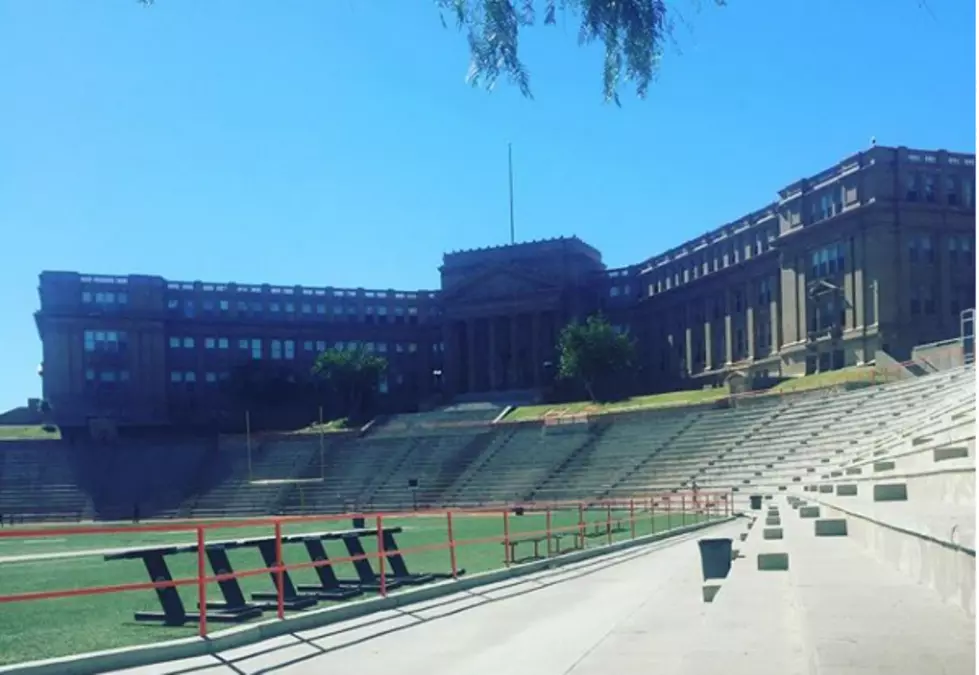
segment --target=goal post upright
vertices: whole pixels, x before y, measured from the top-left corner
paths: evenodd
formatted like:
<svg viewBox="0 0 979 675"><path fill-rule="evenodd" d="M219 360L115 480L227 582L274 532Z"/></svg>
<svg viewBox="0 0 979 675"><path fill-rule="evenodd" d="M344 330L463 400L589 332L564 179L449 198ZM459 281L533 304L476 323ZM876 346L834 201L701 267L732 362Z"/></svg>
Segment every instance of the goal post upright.
<svg viewBox="0 0 979 675"><path fill-rule="evenodd" d="M321 480L325 480L325 464L324 460L325 456L325 435L323 413L323 408L321 404L318 409L319 429L319 446L320 474Z"/></svg>
<svg viewBox="0 0 979 675"><path fill-rule="evenodd" d="M246 409L245 414L246 451L247 453L247 466L249 483L253 482L253 474L252 459L251 444L250 421L250 411Z"/></svg>

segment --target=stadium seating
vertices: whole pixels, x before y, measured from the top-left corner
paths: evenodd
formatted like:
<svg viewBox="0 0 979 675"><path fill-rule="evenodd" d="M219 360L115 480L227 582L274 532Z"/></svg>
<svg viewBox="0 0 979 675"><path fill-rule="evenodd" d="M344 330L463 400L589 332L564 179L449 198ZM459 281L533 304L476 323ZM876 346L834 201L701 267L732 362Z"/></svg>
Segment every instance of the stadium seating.
<svg viewBox="0 0 979 675"><path fill-rule="evenodd" d="M380 420L362 436L357 433L255 435L250 448L243 437L213 439L170 436L121 438L107 444L81 439L0 443L0 511L27 519L129 519L137 503L142 518L209 517L383 509L396 510L507 501L588 499L636 496L691 487L735 492L737 508L746 508L750 494L828 490L836 497L836 484L852 478L861 493L872 489L858 487L884 471L880 453L894 454L898 469L925 461L924 452L903 456L910 434L926 429L914 442L929 449L953 431L961 435L968 424L951 425L951 419L974 419L975 370L962 368L851 391L776 397L749 397L736 407L699 406L572 419L566 424L495 422L503 410L499 405L461 404L453 408ZM964 457L940 448L942 471L975 466L971 450ZM944 444L952 448L963 447L957 436Z"/></svg>
<svg viewBox="0 0 979 675"><path fill-rule="evenodd" d="M79 520L92 510L90 502L73 473L69 456L70 446L60 441L6 441L0 444L0 513L7 522L56 521Z"/></svg>

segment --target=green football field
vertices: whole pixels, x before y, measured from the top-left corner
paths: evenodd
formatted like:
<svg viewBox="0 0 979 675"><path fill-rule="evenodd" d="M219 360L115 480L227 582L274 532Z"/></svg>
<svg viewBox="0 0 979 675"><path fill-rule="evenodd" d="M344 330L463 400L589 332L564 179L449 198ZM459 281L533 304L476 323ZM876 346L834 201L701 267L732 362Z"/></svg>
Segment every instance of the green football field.
<svg viewBox="0 0 979 675"><path fill-rule="evenodd" d="M198 630L196 623L177 628L134 621L134 610L160 610L153 589L84 596L0 603L0 665L134 645L196 635ZM127 532L124 525L112 533L20 537L26 526L0 530L4 534L18 534L11 538L0 538L0 596L146 582L149 578L141 560L103 561L105 549L196 543L196 532ZM426 514L384 519L384 526L404 528L396 539L411 572L448 572L451 568L448 538L445 515ZM485 514L452 514L457 566L470 574L499 568L504 566L503 515ZM638 536L700 522L704 516L642 512L637 508L632 525L627 511L612 511L612 542ZM206 541L273 536L272 525L236 527L219 526L207 530ZM607 512L603 509L585 511L586 547L597 547L610 541L606 531ZM546 530L546 516L540 512L508 517L510 539ZM283 535L350 528L350 520L288 523L282 524ZM167 557L173 579L196 578L197 555L192 553ZM236 573L265 567L255 548L228 552ZM578 509L554 511L551 525L554 532L577 530ZM274 590L273 582L266 573L239 579L244 593ZM284 545L282 554L287 565L310 562L303 545ZM197 585L178 587L188 613L197 607ZM308 568L290 572L295 584L316 584L315 571ZM339 559L349 556L341 542L326 542L329 557ZM351 563L339 562L332 566L340 578L356 577ZM518 560L533 554L533 544L523 543L516 550ZM221 600L217 583L207 586L208 600ZM373 538L362 539L367 553L377 553ZM377 597L369 592L349 602ZM211 624L210 631L221 630L226 624ZM321 601L317 609L337 603ZM275 617L274 612L266 612L264 618Z"/></svg>

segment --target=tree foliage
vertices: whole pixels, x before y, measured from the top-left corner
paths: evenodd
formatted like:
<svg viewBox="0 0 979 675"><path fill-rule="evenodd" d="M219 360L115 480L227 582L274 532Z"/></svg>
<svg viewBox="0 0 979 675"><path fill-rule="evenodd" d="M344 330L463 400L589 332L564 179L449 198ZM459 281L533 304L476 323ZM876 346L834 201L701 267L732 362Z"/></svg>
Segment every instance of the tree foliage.
<svg viewBox="0 0 979 675"><path fill-rule="evenodd" d="M681 17L676 7L667 7L667 0L434 0L444 26L451 19L458 28L466 32L472 60L467 77L471 84L492 89L502 75L514 82L524 96L532 98L529 74L519 55L520 32L541 22L544 26L556 24L560 13L578 21L578 40L580 44L599 43L605 48L602 81L605 100L619 103L618 89L623 80L634 83L638 97L644 98L657 72L665 45L672 39L674 17ZM154 5L155 0L136 0L146 6ZM727 0L712 0L716 5L723 6ZM689 0L696 8L702 0Z"/></svg>
<svg viewBox="0 0 979 675"><path fill-rule="evenodd" d="M617 381L635 362L635 345L628 335L618 333L602 315L593 315L583 323L571 323L562 330L558 343L559 361L558 375L562 378L579 382L593 400L606 397L613 392Z"/></svg>
<svg viewBox="0 0 979 675"><path fill-rule="evenodd" d="M519 55L520 32L541 22L544 26L556 24L559 12L578 21L578 40L580 44L599 43L604 49L602 83L605 100L619 103L618 88L623 81L633 82L638 98L644 98L658 70L665 46L673 36L674 16L680 16L675 6L668 9L666 0L435 0L444 24L450 14L459 28L466 31L471 54L471 63L467 80L474 85L492 88L501 76L508 76L526 97L532 97L529 75ZM719 6L725 5L727 0L712 0Z"/></svg>
<svg viewBox="0 0 979 675"><path fill-rule="evenodd" d="M342 410L342 414L353 420L359 419L370 397L376 390L381 376L388 367L385 359L370 352L360 346L356 349L348 350L329 349L318 355L312 369L312 374L321 386L326 387L335 397Z"/></svg>

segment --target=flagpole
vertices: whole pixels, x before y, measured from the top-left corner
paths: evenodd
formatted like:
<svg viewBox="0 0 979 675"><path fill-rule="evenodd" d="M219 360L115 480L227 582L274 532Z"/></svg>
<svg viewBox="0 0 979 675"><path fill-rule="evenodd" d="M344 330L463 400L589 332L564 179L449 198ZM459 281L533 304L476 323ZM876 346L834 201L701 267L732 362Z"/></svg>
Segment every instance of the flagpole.
<svg viewBox="0 0 979 675"><path fill-rule="evenodd" d="M509 212L510 234L510 244L515 244L514 213L513 186L512 146L512 143L508 143L508 166L509 188Z"/></svg>

